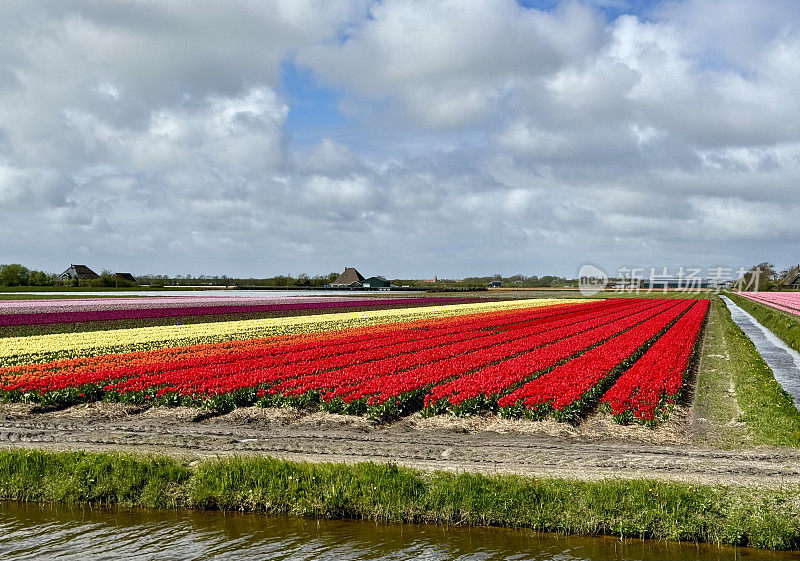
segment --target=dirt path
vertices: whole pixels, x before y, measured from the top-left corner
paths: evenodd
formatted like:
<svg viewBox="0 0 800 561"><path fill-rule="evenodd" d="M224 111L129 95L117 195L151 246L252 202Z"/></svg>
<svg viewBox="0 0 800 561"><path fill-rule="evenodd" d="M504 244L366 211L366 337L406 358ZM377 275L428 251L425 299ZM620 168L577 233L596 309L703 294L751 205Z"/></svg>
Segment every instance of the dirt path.
<svg viewBox="0 0 800 561"><path fill-rule="evenodd" d="M197 418L198 410L185 408L155 408L143 410L116 404L99 404L52 412L38 412L25 405L0 405L0 446L53 449L110 450L122 449L177 455L190 458L232 454L265 454L295 460L356 462L360 461L395 462L402 465L426 469L564 477L592 480L602 478L655 478L700 483L714 483L768 487L800 484L800 450L772 448L725 450L693 446L689 441L689 416L686 410L677 410L672 421L654 430L638 426L620 427L601 414L591 417L576 428L551 421L504 420L491 416L456 419L443 416L425 419L418 415L384 426L373 426L363 418L281 409L246 408L218 417Z"/></svg>

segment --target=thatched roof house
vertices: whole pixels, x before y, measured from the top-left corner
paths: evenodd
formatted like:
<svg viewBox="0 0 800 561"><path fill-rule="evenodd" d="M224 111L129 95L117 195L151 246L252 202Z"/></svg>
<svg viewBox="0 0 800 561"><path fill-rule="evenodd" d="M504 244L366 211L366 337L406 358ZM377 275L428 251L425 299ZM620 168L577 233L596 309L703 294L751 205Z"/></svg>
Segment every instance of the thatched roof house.
<svg viewBox="0 0 800 561"><path fill-rule="evenodd" d="M122 272L124 273L116 272L118 273L114 273L114 275L117 279L131 282L135 283L137 282L133 275L130 273Z"/></svg>
<svg viewBox="0 0 800 561"><path fill-rule="evenodd" d="M83 280L91 280L99 278L99 275L85 265L79 265L71 264L69 268L60 275L60 280L64 281L72 279Z"/></svg>
<svg viewBox="0 0 800 561"><path fill-rule="evenodd" d="M361 287L363 282L366 279L354 268L348 266L340 276L331 283L331 287L339 288L344 287Z"/></svg>

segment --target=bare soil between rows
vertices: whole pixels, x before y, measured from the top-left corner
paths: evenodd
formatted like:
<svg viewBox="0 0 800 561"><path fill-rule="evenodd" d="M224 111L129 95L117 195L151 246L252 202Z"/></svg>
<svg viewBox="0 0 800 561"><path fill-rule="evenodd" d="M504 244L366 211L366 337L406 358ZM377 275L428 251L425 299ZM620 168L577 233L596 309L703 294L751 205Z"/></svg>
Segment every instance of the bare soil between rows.
<svg viewBox="0 0 800 561"><path fill-rule="evenodd" d="M603 414L594 414L576 427L552 421L509 420L490 415L456 418L445 416L425 418L418 414L384 425L375 425L365 418L286 409L243 408L224 415L209 416L194 408L143 408L119 404L99 403L77 406L59 411L40 411L29 405L0 403L0 446L60 450L110 451L115 450L166 454L190 459L237 454L253 454L316 462L391 462L418 469L481 473L511 473L529 476L596 480L606 478L649 478L707 484L720 484L776 488L800 484L800 450L768 447L728 450L693 445L693 422L687 409L676 409L671 420L654 429L640 426L618 426Z"/></svg>

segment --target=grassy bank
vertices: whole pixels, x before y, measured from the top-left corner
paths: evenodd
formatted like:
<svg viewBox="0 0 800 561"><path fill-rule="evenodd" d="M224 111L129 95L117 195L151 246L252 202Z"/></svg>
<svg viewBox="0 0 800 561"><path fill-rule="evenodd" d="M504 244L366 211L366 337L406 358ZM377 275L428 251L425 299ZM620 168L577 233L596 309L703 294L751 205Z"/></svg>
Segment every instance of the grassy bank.
<svg viewBox="0 0 800 561"><path fill-rule="evenodd" d="M774 333L790 347L800 352L800 317L787 313L732 293L725 294L738 305L754 317L760 323Z"/></svg>
<svg viewBox="0 0 800 561"><path fill-rule="evenodd" d="M754 490L650 481L609 480L597 482L467 474L425 473L395 466L368 463L355 465L299 463L260 457L207 460L188 465L167 457L18 450L0 451L0 499L132 507L218 509L329 518L373 519L379 521L527 527L543 531L577 534L597 534L688 541L701 541L780 549L800 548L800 497L795 488L783 490Z"/></svg>
<svg viewBox="0 0 800 561"><path fill-rule="evenodd" d="M712 421L706 440L711 444L725 447L751 445L800 446L800 413L795 407L791 398L781 387L751 341L732 320L730 312L720 298L714 297L711 302L711 309L697 381L695 403L696 415Z"/></svg>

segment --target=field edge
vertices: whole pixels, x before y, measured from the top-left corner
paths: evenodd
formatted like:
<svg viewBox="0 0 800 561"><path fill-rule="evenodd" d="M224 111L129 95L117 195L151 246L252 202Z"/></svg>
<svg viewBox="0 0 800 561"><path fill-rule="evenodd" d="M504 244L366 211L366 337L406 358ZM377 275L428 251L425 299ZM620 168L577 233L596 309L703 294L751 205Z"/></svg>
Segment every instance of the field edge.
<svg viewBox="0 0 800 561"><path fill-rule="evenodd" d="M0 450L0 500L132 508L179 508L250 512L336 519L368 519L380 522L494 526L531 529L565 534L598 535L713 543L787 550L800 548L800 499L795 486L775 490L703 485L640 479L636 480L611 479L593 482L563 479L421 471L390 464L360 463L309 463L275 459L268 456L248 457L238 456L187 462L167 456L121 453L51 452L17 449Z"/></svg>
<svg viewBox="0 0 800 561"><path fill-rule="evenodd" d="M800 447L800 412L795 407L792 400L775 379L771 370L748 337L733 321L729 309L719 297L711 300L711 309L703 343L703 348L694 388L692 432L696 444L708 444L725 448L743 448L763 445L793 447Z"/></svg>

